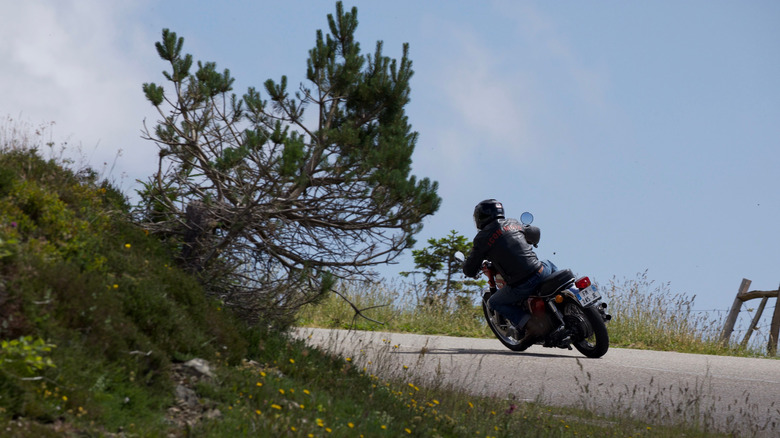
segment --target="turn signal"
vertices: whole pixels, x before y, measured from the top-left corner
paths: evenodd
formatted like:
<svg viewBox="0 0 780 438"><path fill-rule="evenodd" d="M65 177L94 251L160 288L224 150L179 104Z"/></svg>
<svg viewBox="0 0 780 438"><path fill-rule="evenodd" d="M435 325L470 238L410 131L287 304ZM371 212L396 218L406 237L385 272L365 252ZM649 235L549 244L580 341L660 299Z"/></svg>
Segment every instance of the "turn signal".
<svg viewBox="0 0 780 438"><path fill-rule="evenodd" d="M559 294L555 296L554 301L558 304L562 303L563 301L563 296Z"/></svg>
<svg viewBox="0 0 780 438"><path fill-rule="evenodd" d="M579 289L581 290L586 288L591 285L591 283L590 279L586 276L587 277L582 277L576 280L575 282L575 286Z"/></svg>

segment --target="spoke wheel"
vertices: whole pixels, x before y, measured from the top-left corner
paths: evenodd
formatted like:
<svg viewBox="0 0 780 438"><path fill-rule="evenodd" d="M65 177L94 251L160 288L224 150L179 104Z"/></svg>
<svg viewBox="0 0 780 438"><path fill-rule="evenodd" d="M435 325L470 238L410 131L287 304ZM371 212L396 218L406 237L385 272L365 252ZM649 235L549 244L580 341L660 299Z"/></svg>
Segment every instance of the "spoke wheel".
<svg viewBox="0 0 780 438"><path fill-rule="evenodd" d="M487 323L493 333L504 346L514 351L523 351L533 344L526 342L521 342L521 340L516 339L507 333L511 323L495 311L488 308L485 302L483 301L482 306L484 315Z"/></svg>

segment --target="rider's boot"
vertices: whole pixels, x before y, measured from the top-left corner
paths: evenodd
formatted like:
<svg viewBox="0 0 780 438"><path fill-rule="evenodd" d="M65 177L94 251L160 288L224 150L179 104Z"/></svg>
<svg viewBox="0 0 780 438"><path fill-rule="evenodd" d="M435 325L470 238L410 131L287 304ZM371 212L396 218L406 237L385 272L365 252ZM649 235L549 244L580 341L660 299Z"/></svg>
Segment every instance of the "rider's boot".
<svg viewBox="0 0 780 438"><path fill-rule="evenodd" d="M518 324L512 324L511 321L506 321L509 323L509 327L507 331L507 336L511 337L518 341L522 340L527 334L526 326L530 318L530 314L524 314L521 318Z"/></svg>

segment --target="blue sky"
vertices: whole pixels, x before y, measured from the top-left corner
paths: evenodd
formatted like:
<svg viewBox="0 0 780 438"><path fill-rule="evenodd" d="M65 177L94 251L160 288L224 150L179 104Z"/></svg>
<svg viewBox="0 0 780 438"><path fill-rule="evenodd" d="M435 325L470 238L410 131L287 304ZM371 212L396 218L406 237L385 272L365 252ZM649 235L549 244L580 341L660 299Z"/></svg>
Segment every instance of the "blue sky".
<svg viewBox="0 0 780 438"><path fill-rule="evenodd" d="M420 135L414 157L414 174L438 181L443 202L439 212L427 220L418 241L445 236L451 229L470 237L475 232L470 216L476 202L491 196L503 201L510 216L532 211L543 233L538 255L605 283L613 277L632 278L644 270L656 283L669 283L673 292L697 296L695 308L728 310L743 276L754 281L752 289L775 289L780 282L780 174L780 2L768 1L543 2L539 1L402 1L344 3L358 8L358 38L365 53L373 50L377 40L383 40L386 56L400 57L402 43L409 42L414 71L408 116ZM317 29L327 29L326 15L336 10L332 1L239 2L171 1L3 1L0 27L0 117L35 127L45 126L44 138L80 151L92 167L113 169L111 175L128 194L156 170L156 146L139 139L143 121L157 118L140 91L142 82L161 82L164 65L152 47L166 27L185 37L185 50L199 60L215 61L219 69L230 68L238 93L285 74L294 85L304 80L306 58ZM410 255L383 271L387 276L411 267Z"/></svg>

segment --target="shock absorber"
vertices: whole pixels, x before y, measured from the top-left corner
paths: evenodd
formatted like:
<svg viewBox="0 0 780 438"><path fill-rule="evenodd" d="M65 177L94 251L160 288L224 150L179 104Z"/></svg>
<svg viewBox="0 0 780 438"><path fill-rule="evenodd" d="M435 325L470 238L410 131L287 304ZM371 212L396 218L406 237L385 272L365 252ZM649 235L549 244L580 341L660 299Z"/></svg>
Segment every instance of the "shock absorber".
<svg viewBox="0 0 780 438"><path fill-rule="evenodd" d="M547 301L547 306L549 307L551 311L556 317L561 325L564 325L564 320L562 315L558 309L554 302L555 301L551 299Z"/></svg>

